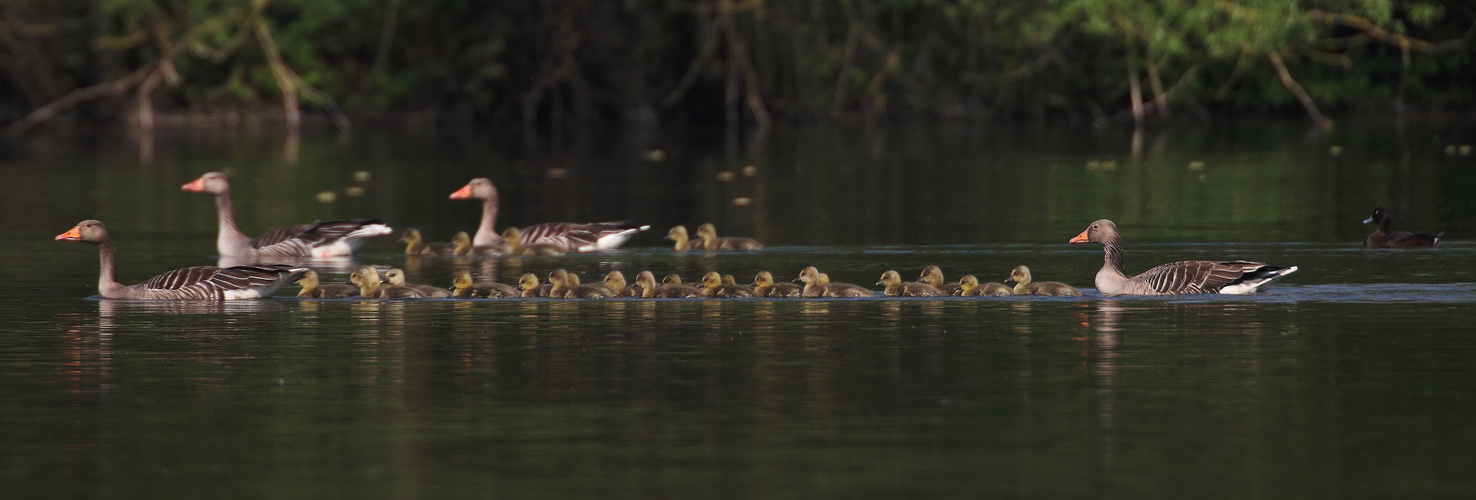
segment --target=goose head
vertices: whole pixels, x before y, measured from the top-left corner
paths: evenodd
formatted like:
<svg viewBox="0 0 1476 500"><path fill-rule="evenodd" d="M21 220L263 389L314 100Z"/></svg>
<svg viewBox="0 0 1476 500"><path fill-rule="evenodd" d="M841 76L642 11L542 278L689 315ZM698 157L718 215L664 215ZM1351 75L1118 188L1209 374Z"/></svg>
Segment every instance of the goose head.
<svg viewBox="0 0 1476 500"><path fill-rule="evenodd" d="M701 282L704 288L715 289L722 285L722 279L720 274L716 272L708 272L702 277Z"/></svg>
<svg viewBox="0 0 1476 500"><path fill-rule="evenodd" d="M456 200L474 199L494 202L498 201L498 192L489 179L485 178L475 178L461 188L450 194L449 199Z"/></svg>
<svg viewBox="0 0 1476 500"><path fill-rule="evenodd" d="M678 274L674 273L665 276L662 280L662 284L667 286L678 285L682 285L682 280Z"/></svg>
<svg viewBox="0 0 1476 500"><path fill-rule="evenodd" d="M671 228L665 238L666 239L678 242L684 242L690 239L689 233L684 226L679 225Z"/></svg>
<svg viewBox="0 0 1476 500"><path fill-rule="evenodd" d="M627 286L627 281L623 274L617 270L613 270L606 275L602 282L612 289L617 291L624 290Z"/></svg>
<svg viewBox="0 0 1476 500"><path fill-rule="evenodd" d="M820 284L819 279L820 273L816 267L812 266L808 266L802 270L798 276L794 281L801 282L807 284Z"/></svg>
<svg viewBox="0 0 1476 500"><path fill-rule="evenodd" d="M182 191L202 193L219 194L226 193L230 191L229 181L224 173L218 172L209 172L194 180L181 186Z"/></svg>
<svg viewBox="0 0 1476 500"><path fill-rule="evenodd" d="M1089 227L1068 242L1073 244L1084 243L1097 243L1105 246L1107 242L1116 241L1119 237L1118 230L1113 222L1107 219L1101 219L1091 223Z"/></svg>
<svg viewBox="0 0 1476 500"><path fill-rule="evenodd" d="M945 279L940 267L935 265L930 265L923 269L917 281L929 284L936 287L941 285Z"/></svg>
<svg viewBox="0 0 1476 500"><path fill-rule="evenodd" d="M110 239L108 232L103 223L97 220L85 220L80 222L72 228L65 232L56 236L55 241L79 241L97 244Z"/></svg>
<svg viewBox="0 0 1476 500"><path fill-rule="evenodd" d="M891 287L900 285L902 281L899 273L894 270L888 270L882 274L880 280L875 284Z"/></svg>
<svg viewBox="0 0 1476 500"><path fill-rule="evenodd" d="M537 289L540 285L540 281L537 276L531 273L522 274L518 282L520 288L525 291L529 291Z"/></svg>
<svg viewBox="0 0 1476 500"><path fill-rule="evenodd" d="M472 277L468 271L463 270L461 271L456 271L453 275L452 287L456 289L464 289L471 288L474 284Z"/></svg>
<svg viewBox="0 0 1476 500"><path fill-rule="evenodd" d="M752 284L757 287L772 287L774 284L774 279L771 272L767 271L762 271L757 273Z"/></svg>
<svg viewBox="0 0 1476 500"><path fill-rule="evenodd" d="M974 275L965 275L960 280L960 289L965 293L973 291L979 287L979 281Z"/></svg>
<svg viewBox="0 0 1476 500"><path fill-rule="evenodd" d="M1004 281L1005 283L1014 282L1022 284L1027 284L1031 282L1031 275L1028 267L1021 265L1015 267Z"/></svg>

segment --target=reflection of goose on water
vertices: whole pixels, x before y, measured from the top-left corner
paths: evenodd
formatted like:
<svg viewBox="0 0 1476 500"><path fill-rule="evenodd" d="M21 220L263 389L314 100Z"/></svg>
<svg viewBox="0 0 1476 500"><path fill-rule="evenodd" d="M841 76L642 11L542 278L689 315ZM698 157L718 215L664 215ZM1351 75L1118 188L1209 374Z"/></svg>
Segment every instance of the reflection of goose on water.
<svg viewBox="0 0 1476 500"><path fill-rule="evenodd" d="M219 221L217 248L220 255L242 257L252 260L291 257L313 257L317 258L349 256L370 237L391 234L393 229L377 220L367 219L331 221L278 228L254 238L248 238L236 225L229 183L224 173L210 172L181 187L185 191L213 194L216 202Z"/></svg>
<svg viewBox="0 0 1476 500"><path fill-rule="evenodd" d="M132 285L122 285L115 280L116 261L114 244L105 226L98 220L86 220L54 238L58 241L79 241L94 244L98 249L100 260L98 289L100 297L112 299L197 300L231 300L269 297L280 287L292 281L308 269L283 265L222 267L210 266L198 266L172 270L158 275L143 283Z"/></svg>
<svg viewBox="0 0 1476 500"><path fill-rule="evenodd" d="M1094 278L1098 293L1105 295L1164 295L1210 293L1233 294L1252 294L1262 290L1281 278L1297 270L1297 266L1285 267L1245 261L1181 261L1160 265L1135 276L1128 277L1123 273L1121 238L1114 223L1106 218L1095 222L1068 243L1096 243L1104 247L1104 265Z"/></svg>
<svg viewBox="0 0 1476 500"><path fill-rule="evenodd" d="M1377 222L1377 229L1365 239L1364 246L1368 248L1392 248L1426 246L1435 246L1444 232L1432 234L1428 233L1417 233L1401 231L1391 231L1392 221L1392 215L1382 207L1376 207L1370 217L1364 220L1364 224Z"/></svg>

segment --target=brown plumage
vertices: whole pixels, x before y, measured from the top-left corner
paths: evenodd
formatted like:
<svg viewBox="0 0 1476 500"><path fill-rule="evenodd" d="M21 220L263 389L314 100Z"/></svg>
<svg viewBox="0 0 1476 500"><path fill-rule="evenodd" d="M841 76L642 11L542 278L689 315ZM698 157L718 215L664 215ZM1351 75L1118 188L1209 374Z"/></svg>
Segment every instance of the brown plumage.
<svg viewBox="0 0 1476 500"><path fill-rule="evenodd" d="M665 238L674 241L674 251L679 252L684 252L696 248L702 244L701 240L691 240L686 227L679 225L671 228Z"/></svg>
<svg viewBox="0 0 1476 500"><path fill-rule="evenodd" d="M403 270L396 268L391 268L384 273L383 276L388 284L413 288L420 292L422 296L429 298L447 298L452 296L450 290L443 288L430 285L409 283L406 280L405 274Z"/></svg>
<svg viewBox="0 0 1476 500"><path fill-rule="evenodd" d="M946 280L940 268L935 265L925 266L917 281L927 284L936 288L945 295L955 296L960 295L960 283L945 283Z"/></svg>
<svg viewBox="0 0 1476 500"><path fill-rule="evenodd" d="M1007 296L1014 295L1011 288L1000 283L992 282L984 283L983 287L974 275L966 275L960 279L960 296Z"/></svg>
<svg viewBox="0 0 1476 500"><path fill-rule="evenodd" d="M926 283L912 282L903 282L899 273L894 270L888 270L881 275L880 280L875 284L885 286L883 294L890 297L904 296L909 297L933 297L946 295L938 289Z"/></svg>
<svg viewBox="0 0 1476 500"><path fill-rule="evenodd" d="M518 283L521 291L520 296L526 298L549 297L549 290L553 287L549 284L542 284L536 275L529 273L521 275Z"/></svg>
<svg viewBox="0 0 1476 500"><path fill-rule="evenodd" d="M114 299L186 300L232 300L270 297L278 288L298 278L307 268L278 265L266 266L236 266L232 267L200 266L172 270L158 275L143 283L132 285L122 285L115 280L115 247L107 230L101 222L96 220L86 220L54 238L58 241L79 241L93 244L97 247L100 259L98 289L100 297Z"/></svg>
<svg viewBox="0 0 1476 500"><path fill-rule="evenodd" d="M503 231L502 236L507 245L507 255L558 256L567 254L563 247L551 243L541 242L526 244L522 243L522 233L520 228L510 227Z"/></svg>
<svg viewBox="0 0 1476 500"><path fill-rule="evenodd" d="M758 250L763 248L762 244L752 238L740 237L718 237L715 226L709 223L705 223L698 227L697 235L704 250L710 251L719 250Z"/></svg>
<svg viewBox="0 0 1476 500"><path fill-rule="evenodd" d="M1126 276L1123 271L1121 238L1114 223L1106 218L1092 223L1068 243L1097 243L1104 248L1104 264L1095 277L1095 284L1099 293L1106 295L1164 295L1210 293L1233 294L1249 294L1258 292L1283 277L1298 270L1296 266L1286 267L1246 261L1181 261L1160 265L1135 276Z"/></svg>
<svg viewBox="0 0 1476 500"><path fill-rule="evenodd" d="M620 297L638 297L642 296L642 288L638 286L629 285L623 274L617 270L608 272L602 282L613 292Z"/></svg>
<svg viewBox="0 0 1476 500"><path fill-rule="evenodd" d="M548 279L551 286L548 292L548 296L554 298L586 299L593 298L607 298L616 296L609 289L601 285L584 285L578 284L577 275L572 275L563 269L556 269L550 273Z"/></svg>
<svg viewBox="0 0 1476 500"><path fill-rule="evenodd" d="M756 274L753 283L753 294L758 297L781 298L797 298L802 296L802 288L792 283L775 283L772 273L768 271L762 271Z"/></svg>
<svg viewBox="0 0 1476 500"><path fill-rule="evenodd" d="M574 223L563 222L538 224L521 228L521 242L524 246L539 243L553 244L567 252L585 252L617 249L637 233L649 229L649 225L634 225L621 221ZM499 198L496 188L488 178L476 178L450 195L450 199L482 200L483 204L483 215L474 239L474 245L505 248L504 240L495 229L495 221L499 206Z"/></svg>
<svg viewBox="0 0 1476 500"><path fill-rule="evenodd" d="M830 283L828 277L818 271L813 265L803 269L796 280L805 283L802 294L805 297L836 297L840 298L861 297L873 297L875 292L858 285L843 283Z"/></svg>
<svg viewBox="0 0 1476 500"><path fill-rule="evenodd" d="M695 286L683 284L679 275L673 273L664 277L660 287L657 291L658 296L665 298L697 298L702 297L701 289Z"/></svg>
<svg viewBox="0 0 1476 500"><path fill-rule="evenodd" d="M1365 239L1364 246L1368 248L1395 248L1425 246L1435 246L1444 232L1436 233L1417 233L1401 231L1391 231L1392 223L1392 215L1382 207L1377 207L1373 211L1371 216L1362 222L1365 224L1377 222L1377 229Z"/></svg>
<svg viewBox="0 0 1476 500"><path fill-rule="evenodd" d="M340 283L321 283L320 278L315 271L307 270L297 279L301 289L297 296L301 298L316 298L329 299L354 297L360 294L358 287L352 285Z"/></svg>
<svg viewBox="0 0 1476 500"><path fill-rule="evenodd" d="M360 296L366 298L425 298L421 292L412 287L382 283L380 274L374 266L366 266L352 272L349 280L360 289Z"/></svg>
<svg viewBox="0 0 1476 500"><path fill-rule="evenodd" d="M460 298L515 298L521 296L521 289L505 284L496 282L488 282L476 283L469 272L464 270L453 273L452 296Z"/></svg>
<svg viewBox="0 0 1476 500"><path fill-rule="evenodd" d="M707 272L702 279L703 286L701 292L701 296L712 298L731 298L754 297L753 293L746 288L735 284L724 284L722 276L715 272Z"/></svg>
<svg viewBox="0 0 1476 500"><path fill-rule="evenodd" d="M236 224L230 186L227 176L220 172L210 172L181 187L182 191L213 194L217 206L218 224L217 250L221 256L234 257L250 262L297 257L327 258L349 256L370 237L392 234L392 229L378 220L370 219L323 221L310 224L276 228L255 238L248 238Z"/></svg>
<svg viewBox="0 0 1476 500"><path fill-rule="evenodd" d="M1075 288L1060 282L1033 282L1031 274L1028 267L1022 265L1014 268L1005 282L1017 282L1011 291L1015 295L1040 295L1069 297L1082 296L1081 292Z"/></svg>

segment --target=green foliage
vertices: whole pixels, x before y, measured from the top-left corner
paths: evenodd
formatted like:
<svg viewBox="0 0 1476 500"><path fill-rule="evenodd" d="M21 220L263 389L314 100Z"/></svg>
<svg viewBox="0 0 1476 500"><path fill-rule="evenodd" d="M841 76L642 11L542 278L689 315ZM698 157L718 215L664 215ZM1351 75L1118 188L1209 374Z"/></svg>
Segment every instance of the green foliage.
<svg viewBox="0 0 1476 500"><path fill-rule="evenodd" d="M1144 80L1152 70L1174 91L1169 101L1231 112L1296 109L1298 105L1266 57L1278 53L1298 82L1326 110L1385 106L1394 100L1434 107L1471 106L1474 89L1471 44L1435 53L1407 52L1349 23L1330 22L1319 12L1352 16L1390 35L1437 42L1464 37L1476 18L1476 5L1415 0L1037 0L620 0L252 0L61 0L14 3L0 8L0 26L49 26L14 33L8 50L36 55L0 60L6 72L0 91L11 107L34 107L69 90L113 79L168 58L174 72L155 102L189 106L271 105L281 98L270 52L254 28L264 26L287 69L352 113L439 110L538 120L553 113L616 118L626 110L644 107L698 119L721 116L730 105L788 116L947 114L1038 116L1116 114L1127 107L1130 67Z"/></svg>

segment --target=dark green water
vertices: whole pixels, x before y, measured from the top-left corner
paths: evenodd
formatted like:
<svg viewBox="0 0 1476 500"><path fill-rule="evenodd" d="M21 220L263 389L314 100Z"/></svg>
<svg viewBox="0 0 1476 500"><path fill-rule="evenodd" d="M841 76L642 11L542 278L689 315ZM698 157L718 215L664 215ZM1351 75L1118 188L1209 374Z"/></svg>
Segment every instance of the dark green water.
<svg viewBox="0 0 1476 500"><path fill-rule="evenodd" d="M1470 326L1476 299L1475 159L1443 151L1476 131L1470 123L1346 124L1331 134L1308 133L1301 124L1265 123L1151 134L1135 163L1125 133L984 128L863 132L800 129L734 145L699 134L601 139L532 147L484 133L435 138L364 132L346 141L309 135L286 162L281 137L161 136L146 163L130 141L38 138L5 145L0 286L0 476L9 498L718 497L1466 497L1476 487L1476 330ZM638 218L658 227L714 221L727 233L760 236L773 247L753 254L675 255L653 233L612 254L513 260L403 257L389 239L371 242L354 261L316 266L332 281L361 263L403 267L412 281L445 284L457 268L510 283L520 273L566 268L594 282L608 270L678 272L691 281L711 269L747 278L764 269L783 280L814 264L838 280L869 285L890 268L910 279L926 264L999 282L1015 264L1030 264L1036 277L1090 288L1101 247L1064 244L1096 218L1114 218L1123 229L1130 273L1170 260L1236 257L1301 267L1271 293L1255 297L926 299L658 301L306 301L289 298L231 304L157 304L96 300L94 248L51 240L83 217L105 220L119 243L121 280L132 284L167 269L214 262L214 206L178 187L208 169L232 172L240 220L248 232L321 218L373 216L435 236L475 226L477 207L445 199L471 176L492 176L507 205L501 223ZM1366 251L1360 221L1377 204L1392 208L1401 228L1451 231L1435 250ZM333 205L315 201L319 190L340 193ZM366 189L362 198L342 194L352 184Z"/></svg>

